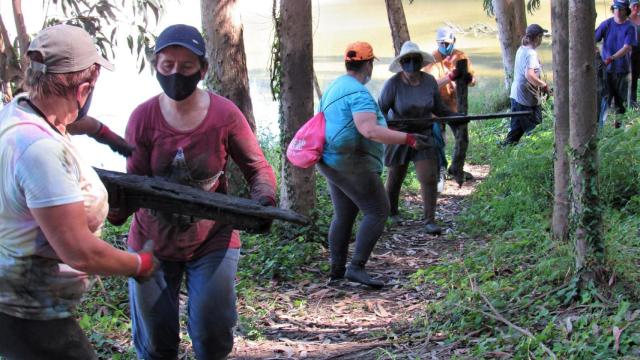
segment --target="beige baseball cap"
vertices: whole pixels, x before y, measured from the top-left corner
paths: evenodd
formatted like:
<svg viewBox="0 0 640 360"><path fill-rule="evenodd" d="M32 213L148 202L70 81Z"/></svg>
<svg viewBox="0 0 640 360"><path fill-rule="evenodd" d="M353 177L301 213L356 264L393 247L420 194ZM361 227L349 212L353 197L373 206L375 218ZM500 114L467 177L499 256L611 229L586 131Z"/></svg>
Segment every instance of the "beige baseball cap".
<svg viewBox="0 0 640 360"><path fill-rule="evenodd" d="M89 33L80 27L63 24L59 24L41 30L35 38L31 41L28 52L38 52L42 55L43 63L32 61L30 65L32 69L45 73L68 73L80 71L88 68L93 64L97 64L106 69L112 71L114 66L99 54L92 38Z"/></svg>

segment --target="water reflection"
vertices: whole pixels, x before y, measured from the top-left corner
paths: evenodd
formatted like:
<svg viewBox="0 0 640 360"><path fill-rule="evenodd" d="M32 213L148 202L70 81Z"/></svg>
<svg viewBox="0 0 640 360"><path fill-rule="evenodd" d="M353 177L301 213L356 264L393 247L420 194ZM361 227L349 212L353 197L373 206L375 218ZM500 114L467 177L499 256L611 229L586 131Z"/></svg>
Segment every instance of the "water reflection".
<svg viewBox="0 0 640 360"><path fill-rule="evenodd" d="M384 81L391 76L387 68L394 54L384 1L356 0L314 0L313 5L313 25L314 65L321 89L338 76L344 73L342 54L347 43L357 40L363 40L371 42L380 61L376 63L372 80L368 85L376 98ZM240 2L244 27L245 44L254 112L259 132L278 133L278 106L272 101L269 86L268 66L272 40L271 1L257 0ZM139 75L135 70L135 65L126 48L120 50L116 62L117 71L113 74L102 72L92 107L92 115L104 120L116 132L123 134L127 119L135 106L161 91L154 77L146 71ZM414 0L412 4L403 1L411 37L426 52L436 48L434 37L436 29L448 23L462 29L495 28L495 21L484 13L481 0ZM470 32L457 34L457 47L468 53L472 60L479 80L478 85L470 91L470 97L479 96L486 90L494 88L502 83L502 65L499 45L496 33ZM124 170L124 159L110 152L108 148L83 137L75 140L95 165L115 170ZM167 15L160 28L179 21L200 27L199 0L182 0L178 3L170 1ZM537 22L547 29L550 25L550 5L548 1L542 1L541 9L528 16L529 23ZM550 40L546 39L538 51L546 71L547 80L552 76ZM596 0L601 20L610 15L605 0Z"/></svg>

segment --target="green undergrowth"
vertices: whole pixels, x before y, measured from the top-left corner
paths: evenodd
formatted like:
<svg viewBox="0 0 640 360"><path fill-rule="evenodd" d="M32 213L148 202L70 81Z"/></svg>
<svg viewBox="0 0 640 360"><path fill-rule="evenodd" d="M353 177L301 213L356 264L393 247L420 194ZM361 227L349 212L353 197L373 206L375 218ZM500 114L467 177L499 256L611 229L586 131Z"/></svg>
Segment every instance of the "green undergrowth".
<svg viewBox="0 0 640 360"><path fill-rule="evenodd" d="M553 241L550 237L550 225L553 200L553 131L551 110L547 104L543 123L529 136L523 137L519 145L502 148L495 144L506 135L508 124L500 120L478 123L470 128L471 144L469 154L473 162L490 164L491 172L468 201L467 210L460 216L461 230L478 241L466 246L466 252L462 258L420 270L412 276L413 285L433 284L445 289L443 297L428 303L424 315L414 324L428 334L446 334L448 343L459 342L457 346L465 348L458 358L494 358L500 354L519 359L552 357L543 347L542 343L560 359L589 359L640 358L640 313L638 301L640 294L640 167L638 160L640 153L637 143L640 127L635 120L637 113L624 116L624 129L614 129L609 125L600 131L600 170L599 179L606 251L606 266L611 275L610 287L579 289L576 279L572 244ZM527 336L517 328L531 332Z"/></svg>
<svg viewBox="0 0 640 360"><path fill-rule="evenodd" d="M135 351L129 342L131 338L127 279L123 277L105 276L97 278L96 282L77 309L78 322L91 341L98 356L102 359L135 359ZM102 233L103 239L119 249L126 250L126 245L123 237L127 234L130 225L130 221L121 226L116 226L106 223Z"/></svg>

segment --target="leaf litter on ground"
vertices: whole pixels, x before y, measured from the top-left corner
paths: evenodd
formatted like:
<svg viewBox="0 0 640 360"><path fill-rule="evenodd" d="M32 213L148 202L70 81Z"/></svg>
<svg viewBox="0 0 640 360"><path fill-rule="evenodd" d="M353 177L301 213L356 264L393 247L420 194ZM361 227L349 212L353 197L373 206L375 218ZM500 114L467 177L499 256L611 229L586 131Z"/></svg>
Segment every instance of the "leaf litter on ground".
<svg viewBox="0 0 640 360"><path fill-rule="evenodd" d="M424 220L405 219L399 226L388 227L376 247L367 266L369 273L388 284L381 290L375 290L344 280L329 282L327 274L320 271L317 266L308 266L302 270L314 273L314 278L294 283L273 281L270 288L256 288L256 296L250 304L239 298L239 313L255 319L262 337L254 340L237 333L235 347L229 359L359 359L374 358L383 353L394 354L394 358L446 358L454 355L463 356L468 352L464 347L451 346L444 343L450 336L445 333L427 334L416 332L411 325L420 315L426 304L431 300L441 298L446 291L433 284L411 285L410 275L433 264L460 258L464 255L465 243L476 240L456 231L455 217L464 209L465 199L488 174L488 165L472 165L464 167L476 178L460 187L452 180L448 180L438 200L437 220L446 232L440 236L427 235L423 230ZM410 211L421 214L422 200L419 195L408 193L404 198ZM495 354L498 359L504 354Z"/></svg>

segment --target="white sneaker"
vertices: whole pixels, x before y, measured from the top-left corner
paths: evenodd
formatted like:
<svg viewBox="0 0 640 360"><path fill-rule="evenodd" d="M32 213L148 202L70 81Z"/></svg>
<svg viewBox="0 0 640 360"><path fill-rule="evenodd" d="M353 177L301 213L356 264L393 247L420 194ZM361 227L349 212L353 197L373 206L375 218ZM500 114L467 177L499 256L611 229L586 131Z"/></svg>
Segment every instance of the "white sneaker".
<svg viewBox="0 0 640 360"><path fill-rule="evenodd" d="M440 193L444 190L445 178L445 171L443 167L440 171L439 180L437 186L437 192Z"/></svg>

